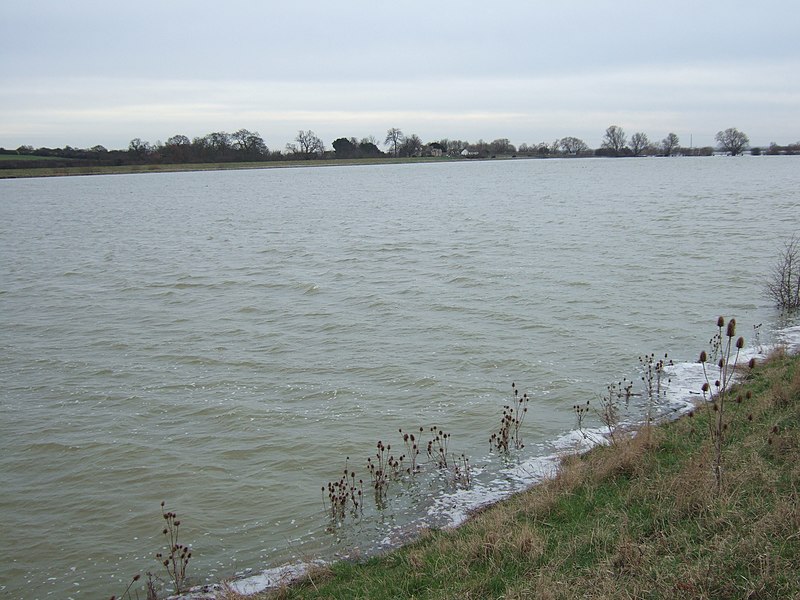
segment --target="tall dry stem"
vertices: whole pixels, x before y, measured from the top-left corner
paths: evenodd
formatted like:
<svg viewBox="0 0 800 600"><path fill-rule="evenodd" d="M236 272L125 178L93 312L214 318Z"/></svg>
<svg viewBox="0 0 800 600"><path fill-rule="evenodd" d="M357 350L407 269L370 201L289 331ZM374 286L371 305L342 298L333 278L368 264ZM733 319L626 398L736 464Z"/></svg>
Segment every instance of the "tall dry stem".
<svg viewBox="0 0 800 600"><path fill-rule="evenodd" d="M179 530L181 523L175 512L165 511L165 502L161 501L162 516L165 522L165 526L162 531L167 541L168 554L157 553L156 558L165 568L169 578L173 584L176 595L185 591L186 569L192 555L191 548L179 542Z"/></svg>
<svg viewBox="0 0 800 600"><path fill-rule="evenodd" d="M702 365L705 381L702 387L703 396L711 412L710 425L710 430L714 448L713 468L715 479L717 495L721 492L723 475L722 470L722 450L727 423L725 421L725 409L726 397L733 379L740 352L744 346L744 337L739 337L734 341L736 325L735 319L730 319L726 325L724 317L720 316L717 321L718 334L713 339L719 339L719 358L717 364L717 378L711 383L707 367L708 357L705 351L701 352L699 361Z"/></svg>

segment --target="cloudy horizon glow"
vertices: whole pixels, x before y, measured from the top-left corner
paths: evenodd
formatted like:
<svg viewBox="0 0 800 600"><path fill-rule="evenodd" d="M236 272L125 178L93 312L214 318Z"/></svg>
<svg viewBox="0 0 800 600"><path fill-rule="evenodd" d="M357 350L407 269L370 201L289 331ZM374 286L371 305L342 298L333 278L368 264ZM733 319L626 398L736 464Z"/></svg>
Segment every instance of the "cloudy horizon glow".
<svg viewBox="0 0 800 600"><path fill-rule="evenodd" d="M575 1L562 4L516 0L493 3L445 0L434 5L415 0L385 6L360 0L335 4L304 0L288 5L242 0L222 4L184 0L144 0L130 7L89 0L67 3L45 0L35 3L6 3L0 10L0 116L0 147L15 148L21 145L125 148L135 136L155 144L179 133L192 138L216 131L257 130L270 148L280 150L301 130L313 129L328 146L338 137L375 137L382 141L388 128L397 127L428 142L444 138L468 140L507 138L519 146L575 135L597 148L608 125L617 124L630 133L643 130L654 142L675 131L684 145L713 146L715 132L733 126L747 133L754 145L800 141L800 51L795 42L800 6L789 0L705 2Z"/></svg>

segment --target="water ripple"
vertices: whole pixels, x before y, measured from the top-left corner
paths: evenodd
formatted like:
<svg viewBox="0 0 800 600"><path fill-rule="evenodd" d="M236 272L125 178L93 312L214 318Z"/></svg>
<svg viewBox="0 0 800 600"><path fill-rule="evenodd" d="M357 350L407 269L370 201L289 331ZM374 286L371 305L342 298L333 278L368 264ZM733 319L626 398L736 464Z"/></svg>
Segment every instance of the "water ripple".
<svg viewBox="0 0 800 600"><path fill-rule="evenodd" d="M466 452L481 469L481 490L513 485L486 448L514 380L533 397L527 461L574 426L571 405L602 393L607 382L634 377L638 354L653 351L693 357L709 338L707 324L719 314L736 314L741 324L768 322L775 316L760 295L761 281L783 240L795 232L799 189L793 158L759 159L510 161L443 165L278 170L0 181L0 383L4 392L0 410L0 519L6 526L0 548L0 575L6 597L63 597L76 587L92 598L120 592L108 583L151 568L159 540L161 499L185 518L187 540L194 545L193 571L215 577L295 559L297 554L327 556L406 536L406 527L453 499L440 479L400 488L395 504L351 527L327 535L319 487L340 473L347 455L360 475L377 439L401 441L396 431L435 424L453 433L453 451Z"/></svg>

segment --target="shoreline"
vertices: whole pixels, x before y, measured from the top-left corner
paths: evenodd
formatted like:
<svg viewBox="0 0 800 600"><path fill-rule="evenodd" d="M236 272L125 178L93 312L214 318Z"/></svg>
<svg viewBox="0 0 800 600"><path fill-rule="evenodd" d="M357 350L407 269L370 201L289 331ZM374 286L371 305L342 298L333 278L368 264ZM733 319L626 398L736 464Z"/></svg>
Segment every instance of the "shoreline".
<svg viewBox="0 0 800 600"><path fill-rule="evenodd" d="M569 160L604 159L608 160L627 159L655 159L668 157L614 157L592 156L515 156L477 157L394 157L343 159L339 158L304 160L284 160L253 162L231 162L147 164L59 167L0 168L0 180L103 175L190 172L255 170L312 167L361 166L401 164L445 164L471 162ZM668 158L716 158L705 156L678 156Z"/></svg>
<svg viewBox="0 0 800 600"><path fill-rule="evenodd" d="M146 164L110 166L41 167L10 169L0 169L0 179L21 179L102 175L218 171L260 170L271 169L314 167L361 166L396 164L421 164L508 160L533 160L537 157L501 157L492 159L458 158L447 157L397 158L295 160L254 162Z"/></svg>
<svg viewBox="0 0 800 600"><path fill-rule="evenodd" d="M562 463L591 454L594 449L611 447L605 427L595 427L583 431L571 430L548 443L559 451L549 454L530 457L512 468L530 473L530 469L535 463L539 470L536 478L517 490L502 490L489 497L460 507L459 511L449 516L450 524L430 529L453 532L466 527L477 516L506 502L553 482L558 475ZM343 558L332 562L316 559L265 569L257 573L253 570L220 582L195 586L185 593L168 596L165 600L220 600L233 592L235 598L260 597L287 585L292 585L303 580L313 569L330 568L348 558ZM670 399L659 406L659 412L654 418L654 424L657 429L690 416L702 406L702 397L698 391L703 381L701 364L697 363L678 363L672 368L682 372L679 380L681 387L670 391ZM775 349L784 348L788 356L797 357L800 353L800 325L777 331L775 344L750 348L739 357L739 364L745 364L752 357L762 364ZM379 552L374 556L387 556L400 552L420 539L419 531L425 531L425 523L417 524L417 531L405 542L388 547L385 552ZM616 429L633 434L630 439L645 425L641 422L621 422ZM485 493L485 489L466 489L443 495L442 502L460 495L475 495ZM360 560L369 560L374 555L367 555ZM741 383L737 380L732 385Z"/></svg>

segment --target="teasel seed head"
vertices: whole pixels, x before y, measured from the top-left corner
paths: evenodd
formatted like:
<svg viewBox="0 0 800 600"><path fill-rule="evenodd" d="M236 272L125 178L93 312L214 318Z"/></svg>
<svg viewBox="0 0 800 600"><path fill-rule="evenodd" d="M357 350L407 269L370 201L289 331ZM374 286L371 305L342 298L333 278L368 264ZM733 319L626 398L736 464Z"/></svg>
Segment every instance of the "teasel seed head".
<svg viewBox="0 0 800 600"><path fill-rule="evenodd" d="M719 316L717 322L717 327L720 328L724 327L725 323L724 318L721 316Z"/></svg>
<svg viewBox="0 0 800 600"><path fill-rule="evenodd" d="M736 321L733 317L728 323L726 334L727 338L733 338L735 334L736 322Z"/></svg>
<svg viewBox="0 0 800 600"><path fill-rule="evenodd" d="M707 362L707 355L706 351L701 351L700 355L699 360L700 363L704 363Z"/></svg>
<svg viewBox="0 0 800 600"><path fill-rule="evenodd" d="M737 340L736 343L736 348L740 350L744 347L744 338L740 336Z"/></svg>

